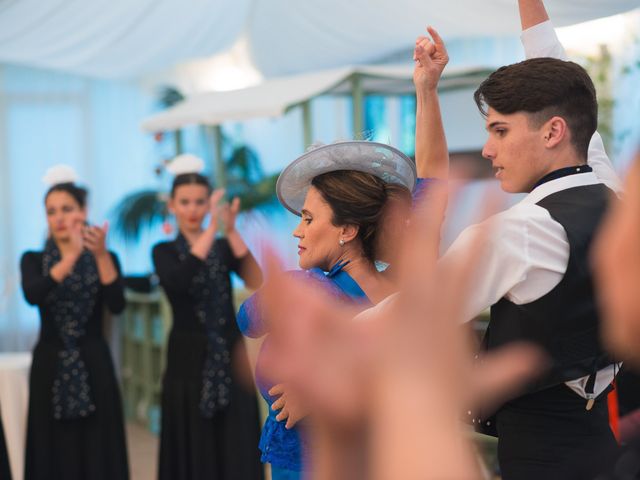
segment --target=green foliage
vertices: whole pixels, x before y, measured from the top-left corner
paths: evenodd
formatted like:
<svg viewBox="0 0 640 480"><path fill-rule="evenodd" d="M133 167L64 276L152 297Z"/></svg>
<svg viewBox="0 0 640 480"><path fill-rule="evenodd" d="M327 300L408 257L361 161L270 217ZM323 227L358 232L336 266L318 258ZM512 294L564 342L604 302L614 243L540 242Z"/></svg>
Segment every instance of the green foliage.
<svg viewBox="0 0 640 480"><path fill-rule="evenodd" d="M234 148L229 158L225 163L227 196L231 198L240 197L242 210L251 210L275 202L275 185L279 174L265 176L263 169L256 152L245 144Z"/></svg>
<svg viewBox="0 0 640 480"><path fill-rule="evenodd" d="M184 95L177 89L171 86L165 86L160 88L158 95L158 104L163 108L169 108L179 103L185 99Z"/></svg>
<svg viewBox="0 0 640 480"><path fill-rule="evenodd" d="M252 149L244 144L233 149L229 159L225 162L227 177L228 180L238 183L247 187L253 183L260 180L264 175L257 153Z"/></svg>
<svg viewBox="0 0 640 480"><path fill-rule="evenodd" d="M138 239L144 227L148 228L164 220L167 216L166 202L161 193L155 190L144 190L131 193L126 196L118 203L114 209L113 216L115 217L114 230L126 241L134 241Z"/></svg>
<svg viewBox="0 0 640 480"><path fill-rule="evenodd" d="M251 210L273 204L276 202L275 188L279 173L277 173L266 177L254 184L242 194L234 195L239 197L241 200L241 206L242 210Z"/></svg>
<svg viewBox="0 0 640 480"><path fill-rule="evenodd" d="M613 79L613 60L610 51L606 45L601 45L598 55L587 58L585 68L589 73L595 85L598 96L598 131L601 135L606 149L610 152L614 139L614 134L613 115L615 104L612 91Z"/></svg>
<svg viewBox="0 0 640 480"><path fill-rule="evenodd" d="M614 125L614 110L617 105L613 93L614 81L618 78L633 74L640 70L640 59L636 58L629 61L618 69L614 68L614 61L606 45L602 45L597 55L586 58L585 67L594 81L598 93L599 115L598 130L602 137L607 151L615 153L615 143L622 141L631 134L631 129L620 130L620 126ZM640 46L640 36L636 35L627 47L636 51Z"/></svg>

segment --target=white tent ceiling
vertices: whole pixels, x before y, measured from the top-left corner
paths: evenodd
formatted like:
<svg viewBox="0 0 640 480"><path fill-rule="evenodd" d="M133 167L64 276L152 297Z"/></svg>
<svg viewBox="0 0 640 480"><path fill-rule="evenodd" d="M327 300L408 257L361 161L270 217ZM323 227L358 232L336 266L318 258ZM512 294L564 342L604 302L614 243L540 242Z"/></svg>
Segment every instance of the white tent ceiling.
<svg viewBox="0 0 640 480"><path fill-rule="evenodd" d="M256 66L266 75L290 73L332 67L338 65L368 63L412 45L416 36L423 33L427 24L436 27L445 38L472 36L487 36L515 34L521 30L516 0L315 0L309 1L281 0L263 0L255 2L249 27L249 41ZM614 14L639 7L640 0L546 0L548 10L556 25L563 26ZM273 28L274 19L286 19L286 23Z"/></svg>
<svg viewBox="0 0 640 480"><path fill-rule="evenodd" d="M134 77L155 71L188 59L212 55L228 49L242 34L247 37L255 64L267 76L280 75L370 62L410 45L427 23L434 25L447 37L512 34L519 29L515 0L348 0L0 0L0 62L16 63L63 70L103 77ZM640 6L640 0L555 0L546 2L557 25L566 25L623 12Z"/></svg>
<svg viewBox="0 0 640 480"><path fill-rule="evenodd" d="M131 77L165 67L189 58L206 56L230 47L243 29L249 10L249 0L0 0L0 61L58 69L101 77Z"/></svg>

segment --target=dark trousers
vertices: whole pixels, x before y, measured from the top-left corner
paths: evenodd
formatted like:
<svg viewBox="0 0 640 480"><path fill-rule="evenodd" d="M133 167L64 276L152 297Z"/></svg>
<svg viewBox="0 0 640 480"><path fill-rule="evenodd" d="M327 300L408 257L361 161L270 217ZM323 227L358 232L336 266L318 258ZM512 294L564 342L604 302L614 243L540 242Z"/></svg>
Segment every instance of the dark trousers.
<svg viewBox="0 0 640 480"><path fill-rule="evenodd" d="M591 410L586 410L586 401L563 384L518 398L501 408L496 417L499 441L498 446L498 457L503 480L586 480L594 478L608 466L617 452L617 444L609 426L606 393L601 394Z"/></svg>

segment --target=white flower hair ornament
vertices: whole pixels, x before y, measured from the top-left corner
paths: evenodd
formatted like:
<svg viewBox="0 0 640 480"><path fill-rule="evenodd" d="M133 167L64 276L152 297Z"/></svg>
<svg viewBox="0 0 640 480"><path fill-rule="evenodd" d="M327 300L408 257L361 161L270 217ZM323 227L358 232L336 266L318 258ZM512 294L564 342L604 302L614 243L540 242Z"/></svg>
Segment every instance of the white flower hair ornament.
<svg viewBox="0 0 640 480"><path fill-rule="evenodd" d="M76 172L71 166L60 164L49 168L41 180L49 187L53 187L57 185L68 183L76 183L78 180L78 176Z"/></svg>
<svg viewBox="0 0 640 480"><path fill-rule="evenodd" d="M201 158L191 154L182 154L177 156L167 165L166 170L175 176L186 174L199 174L204 171L205 166L204 162Z"/></svg>

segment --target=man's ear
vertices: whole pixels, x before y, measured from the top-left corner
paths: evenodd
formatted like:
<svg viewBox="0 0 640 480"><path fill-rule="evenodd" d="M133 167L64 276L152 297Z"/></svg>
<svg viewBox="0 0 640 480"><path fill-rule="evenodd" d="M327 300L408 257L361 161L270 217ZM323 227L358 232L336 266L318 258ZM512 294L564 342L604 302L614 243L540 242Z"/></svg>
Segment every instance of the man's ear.
<svg viewBox="0 0 640 480"><path fill-rule="evenodd" d="M563 118L558 116L554 116L546 122L542 129L546 148L553 149L566 140L570 139L570 132L566 120Z"/></svg>
<svg viewBox="0 0 640 480"><path fill-rule="evenodd" d="M174 202L173 198L169 198L166 203L167 203L167 207L168 211L172 214L175 214L174 206Z"/></svg>

